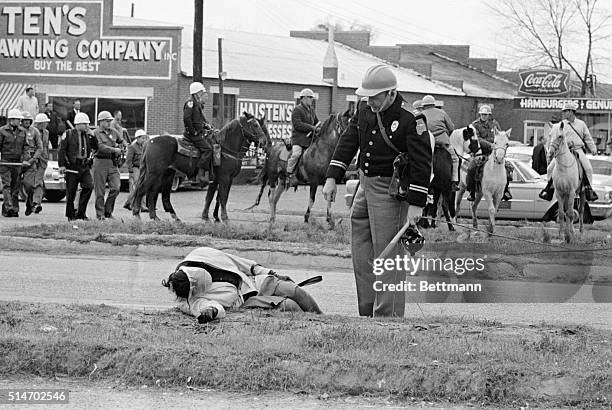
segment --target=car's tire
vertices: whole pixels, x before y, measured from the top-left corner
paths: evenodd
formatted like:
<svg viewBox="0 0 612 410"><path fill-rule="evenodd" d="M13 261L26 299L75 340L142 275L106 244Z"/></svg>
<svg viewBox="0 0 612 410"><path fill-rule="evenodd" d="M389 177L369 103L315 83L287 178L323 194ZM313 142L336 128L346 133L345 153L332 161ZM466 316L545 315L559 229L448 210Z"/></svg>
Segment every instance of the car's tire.
<svg viewBox="0 0 612 410"><path fill-rule="evenodd" d="M44 197L47 201L52 202L59 202L63 199L64 199L66 195L66 191L64 190L45 190L44 195Z"/></svg>

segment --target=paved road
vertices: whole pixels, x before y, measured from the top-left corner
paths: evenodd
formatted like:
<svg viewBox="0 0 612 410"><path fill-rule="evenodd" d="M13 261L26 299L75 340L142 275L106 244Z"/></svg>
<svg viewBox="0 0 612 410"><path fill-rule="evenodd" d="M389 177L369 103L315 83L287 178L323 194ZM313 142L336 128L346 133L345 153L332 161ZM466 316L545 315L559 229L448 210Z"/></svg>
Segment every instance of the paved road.
<svg viewBox="0 0 612 410"><path fill-rule="evenodd" d="M51 255L17 252L3 252L0 258L0 300L13 300L31 302L56 303L105 304L138 309L165 309L173 306L173 297L160 283L176 264L177 260L136 257L119 257L103 255ZM542 322L592 325L597 327L612 328L612 303L594 303L594 287L588 286L490 281L482 284L486 294L495 295L501 301L517 301L518 295L532 295L537 293L542 301L553 301L568 300L568 303L432 303L408 303L406 315L420 321L427 321L438 315L493 320L505 323L538 323ZM324 282L308 288L327 314L356 315L356 301L354 280L351 271L312 272L280 266L278 270L289 275L296 281L300 281L316 273L324 274ZM408 295L411 302L438 301L442 294L413 294ZM460 294L454 294L452 301L460 300ZM609 294L611 287L606 287L605 291Z"/></svg>

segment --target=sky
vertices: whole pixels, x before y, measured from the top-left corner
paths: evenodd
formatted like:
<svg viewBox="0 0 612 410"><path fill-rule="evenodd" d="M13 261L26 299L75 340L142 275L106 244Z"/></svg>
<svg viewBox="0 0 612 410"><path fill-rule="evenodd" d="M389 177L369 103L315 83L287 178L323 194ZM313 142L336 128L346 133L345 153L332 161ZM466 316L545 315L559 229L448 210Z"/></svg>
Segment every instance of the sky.
<svg viewBox="0 0 612 410"><path fill-rule="evenodd" d="M373 30L372 45L394 45L399 43L444 44L470 44L471 57L498 58L498 69L509 70L529 67L519 67L512 57L513 53L506 43L508 35L503 29L505 21L494 13L487 5L491 1L479 0L387 0L381 1L347 0L204 0L204 14L205 26L210 27L287 36L291 30L307 30L322 22L338 23L348 28L354 22L370 25ZM132 2L134 5L134 17L189 25L193 24L194 0L114 0L114 15L129 16ZM603 64L597 72L600 79L612 84L612 59L607 66ZM601 0L605 10L612 15L612 0ZM610 49L606 53L612 58L612 39L604 45Z"/></svg>

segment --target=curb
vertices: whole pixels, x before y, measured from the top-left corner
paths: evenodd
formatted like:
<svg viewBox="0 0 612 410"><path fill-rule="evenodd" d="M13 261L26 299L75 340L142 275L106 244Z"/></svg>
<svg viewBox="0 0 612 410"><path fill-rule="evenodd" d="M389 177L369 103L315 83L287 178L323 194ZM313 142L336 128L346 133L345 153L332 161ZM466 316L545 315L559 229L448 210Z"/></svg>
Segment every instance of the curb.
<svg viewBox="0 0 612 410"><path fill-rule="evenodd" d="M183 259L195 246L130 245L115 245L108 243L93 241L86 243L61 239L43 239L0 235L0 250L9 251L35 252L49 254L59 253L64 254L110 255L125 256L144 256L159 259L163 258L174 259ZM332 270L352 270L351 251L331 253L326 255L292 251L284 251L270 250L270 243L260 244L251 242L246 244L223 240L212 240L205 245L230 252L239 253L241 257L254 260L266 266L298 267L307 269Z"/></svg>

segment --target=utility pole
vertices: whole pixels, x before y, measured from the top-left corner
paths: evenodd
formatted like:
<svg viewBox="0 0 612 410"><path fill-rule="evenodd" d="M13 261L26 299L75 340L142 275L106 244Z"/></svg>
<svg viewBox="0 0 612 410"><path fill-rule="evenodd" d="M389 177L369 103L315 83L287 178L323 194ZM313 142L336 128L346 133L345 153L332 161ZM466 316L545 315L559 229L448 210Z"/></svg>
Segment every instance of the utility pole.
<svg viewBox="0 0 612 410"><path fill-rule="evenodd" d="M202 82L202 74L203 60L202 56L203 46L203 24L204 20L203 13L204 9L203 0L194 0L194 20L193 43L193 82Z"/></svg>
<svg viewBox="0 0 612 410"><path fill-rule="evenodd" d="M224 109L224 95L223 82L225 78L225 74L223 71L222 48L222 38L218 38L218 75L219 83L218 104L218 108L217 117L220 129L225 124Z"/></svg>

